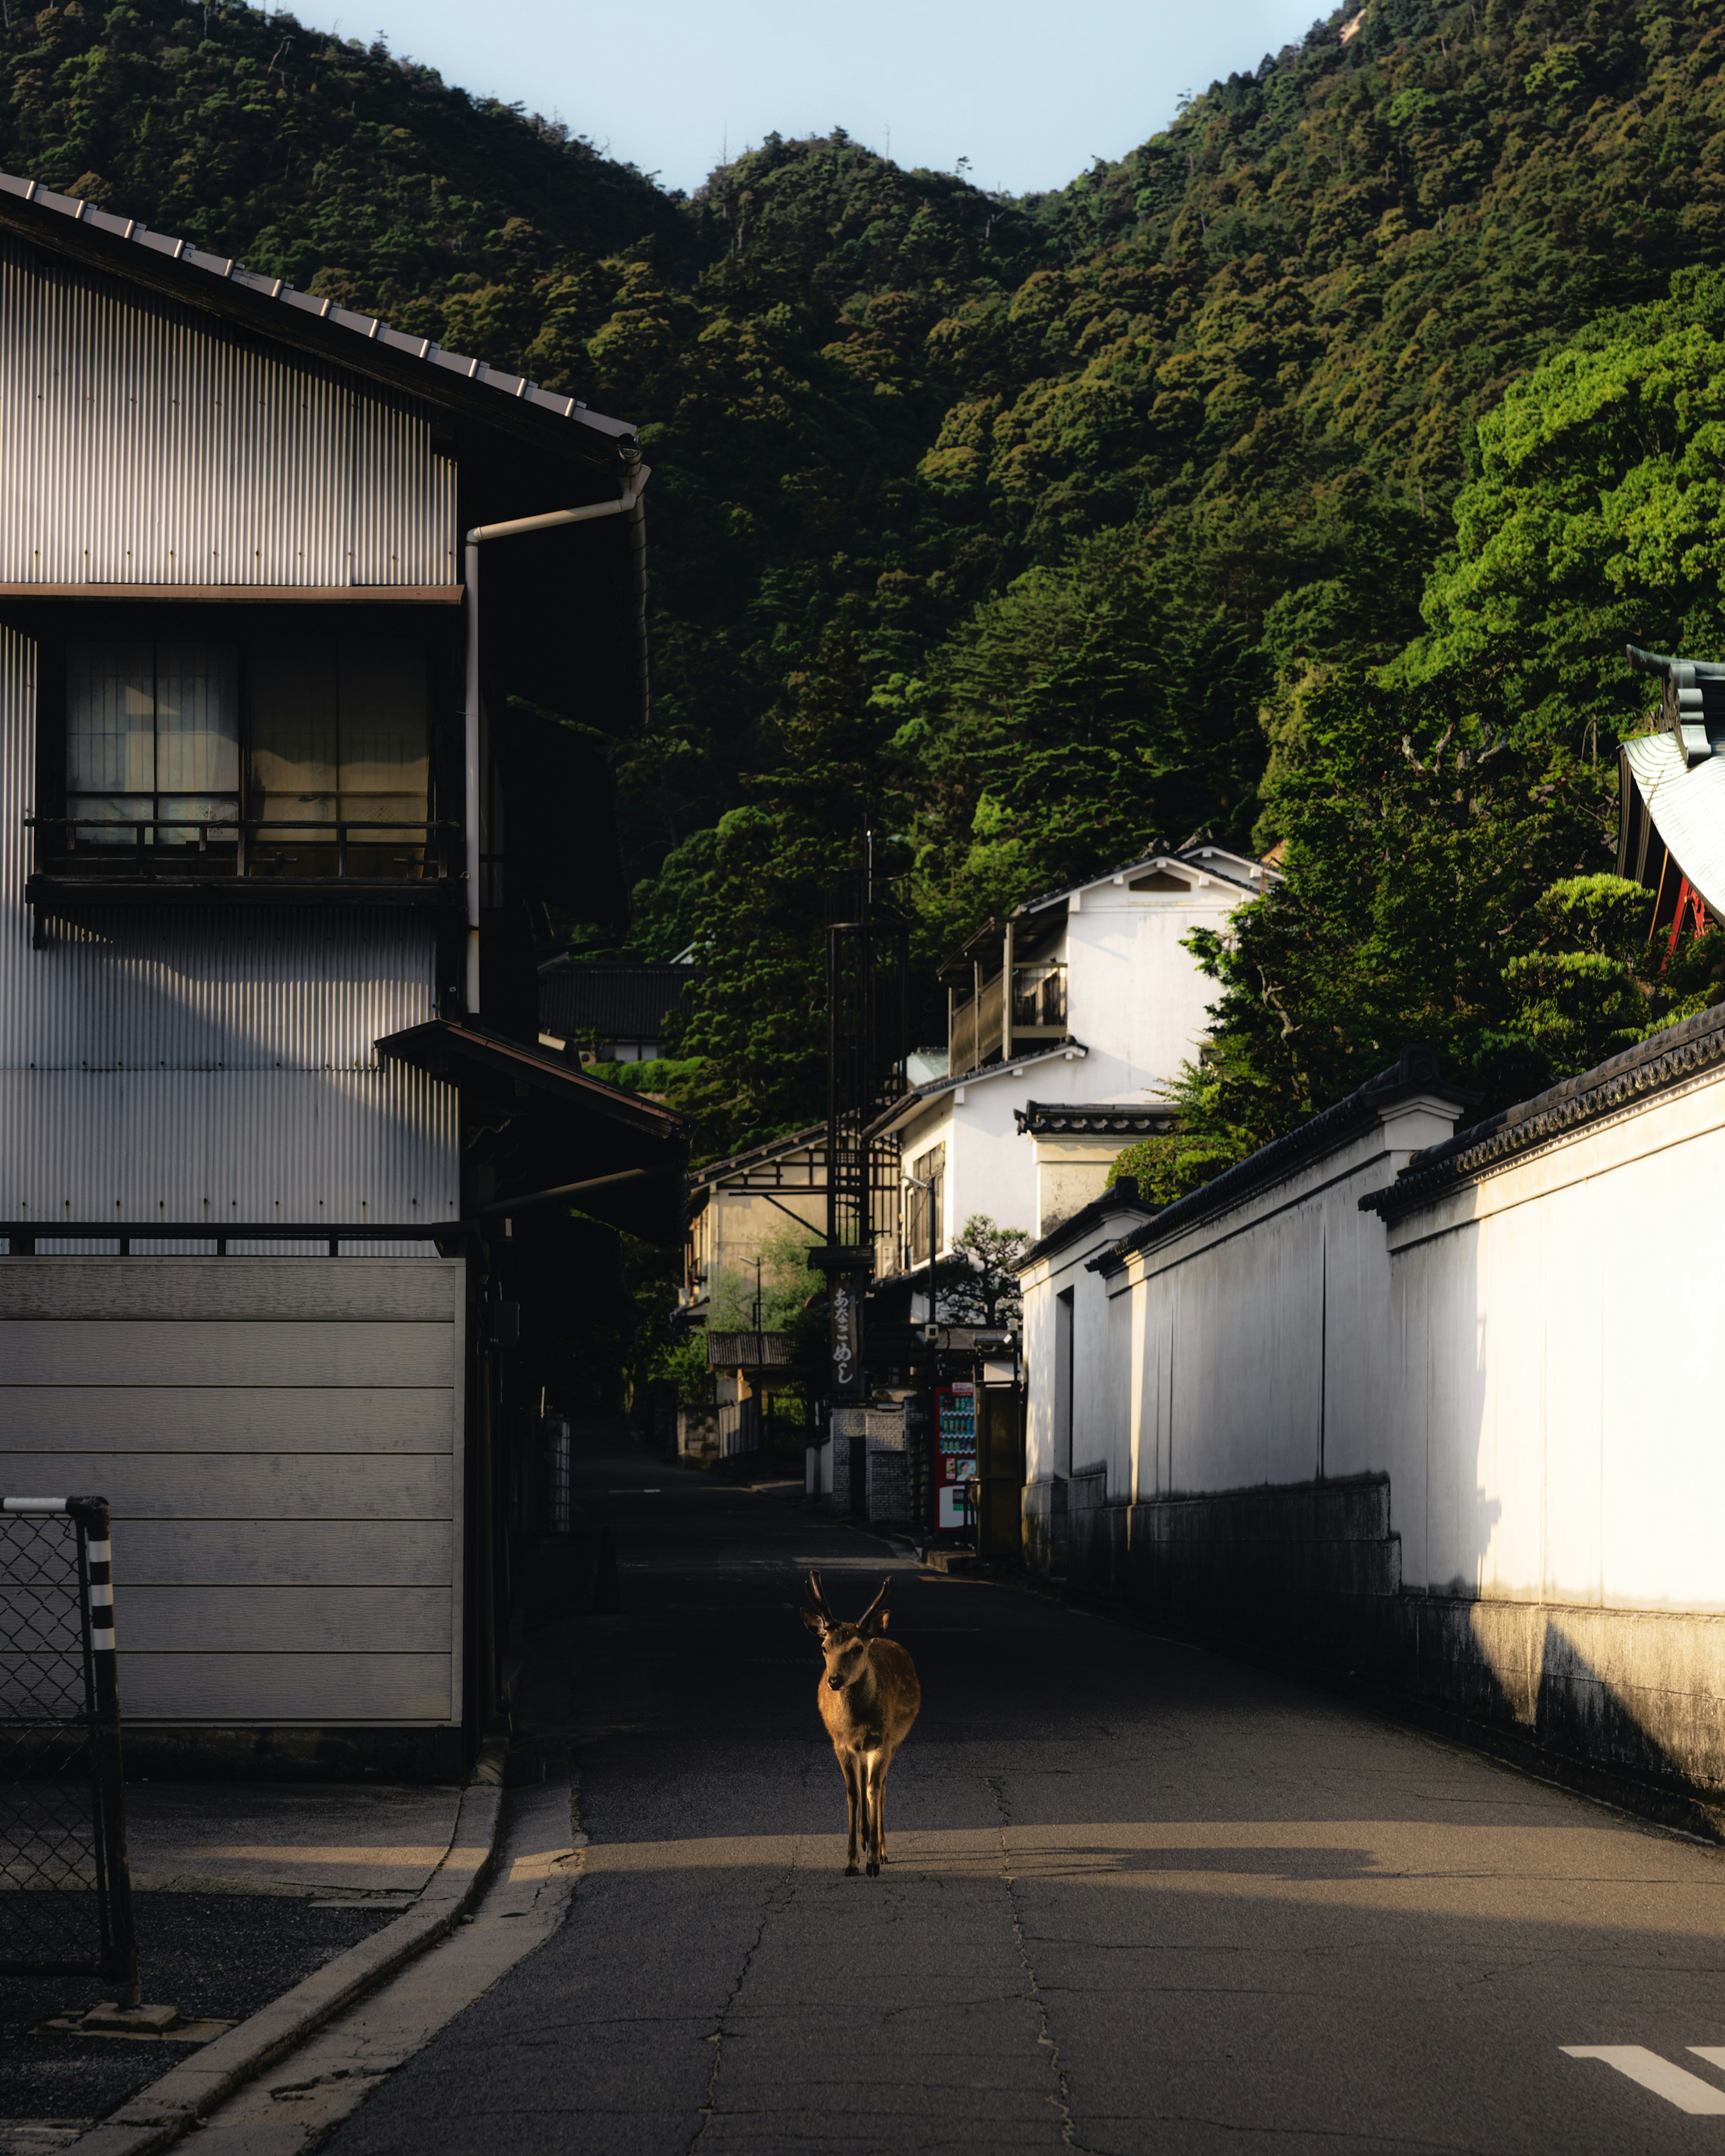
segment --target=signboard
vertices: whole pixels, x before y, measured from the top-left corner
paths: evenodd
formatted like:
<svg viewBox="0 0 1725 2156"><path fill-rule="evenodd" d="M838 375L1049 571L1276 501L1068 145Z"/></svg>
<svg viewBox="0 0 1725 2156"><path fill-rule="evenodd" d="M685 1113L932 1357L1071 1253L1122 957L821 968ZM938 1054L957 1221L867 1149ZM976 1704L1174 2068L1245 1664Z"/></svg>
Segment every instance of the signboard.
<svg viewBox="0 0 1725 2156"><path fill-rule="evenodd" d="M957 1382L936 1388L937 1429L936 1527L947 1531L971 1527L973 1517L965 1498L965 1485L976 1473L976 1431L974 1388L970 1382Z"/></svg>
<svg viewBox="0 0 1725 2156"><path fill-rule="evenodd" d="M850 1399L860 1389L861 1377L860 1336L862 1303L857 1280L844 1272L834 1271L829 1276L833 1396L840 1400Z"/></svg>

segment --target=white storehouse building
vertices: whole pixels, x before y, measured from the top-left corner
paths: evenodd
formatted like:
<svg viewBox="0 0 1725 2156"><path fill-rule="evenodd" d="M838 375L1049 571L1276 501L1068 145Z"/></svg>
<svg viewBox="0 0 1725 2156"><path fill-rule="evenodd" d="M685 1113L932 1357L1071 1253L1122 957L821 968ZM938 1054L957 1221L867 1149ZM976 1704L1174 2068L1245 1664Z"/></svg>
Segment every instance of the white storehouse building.
<svg viewBox="0 0 1725 2156"><path fill-rule="evenodd" d="M1125 1146L1171 1125L1162 1090L1200 1050L1215 988L1183 943L1196 928L1224 932L1232 913L1277 876L1273 867L1212 845L1150 855L1020 905L1008 919L985 923L941 968L949 1007L947 1074L910 1091L871 1127L873 1140L895 1142L906 1176L896 1230L876 1255L881 1278L914 1270L947 1253L968 1219L979 1213L1040 1240L1101 1193L1111 1162Z"/></svg>
<svg viewBox="0 0 1725 2156"><path fill-rule="evenodd" d="M539 1047L533 940L547 905L615 919L624 881L604 762L564 718L614 733L635 722L644 690L642 465L630 426L86 204L0 175L0 1477L8 1495L102 1492L113 1501L123 1705L134 1741L329 1771L454 1772L494 1713L511 1527L521 1524L518 1440L572 1196L599 1219L676 1237L681 1126Z"/></svg>

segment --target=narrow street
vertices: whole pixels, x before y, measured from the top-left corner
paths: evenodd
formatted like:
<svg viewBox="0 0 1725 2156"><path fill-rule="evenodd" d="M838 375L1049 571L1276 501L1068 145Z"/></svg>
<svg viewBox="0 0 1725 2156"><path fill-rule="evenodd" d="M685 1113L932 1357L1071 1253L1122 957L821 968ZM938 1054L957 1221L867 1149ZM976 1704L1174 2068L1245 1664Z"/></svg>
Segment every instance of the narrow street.
<svg viewBox="0 0 1725 2156"><path fill-rule="evenodd" d="M774 2151L1688 2150L1724 2143L1725 2072L1688 2048L1725 2044L1725 1866L1717 1856L1230 1660L998 1587L932 1575L793 1503L680 1471L622 1442L581 1462L591 1507L615 1524L624 1611L582 1620L574 1697L587 1856L563 1927L381 2087L326 2145L340 2156L432 2156L484 2146L619 2156L764 2156ZM855 1614L890 1572L894 1633L916 1658L926 1702L889 1790L890 1868L879 1881L844 1876L844 1789L815 1712L816 1653L797 1615L799 1573L814 1559L839 1614ZM1617 2061L1566 2056L1564 2046L1640 2046L1666 2066L1631 2051Z"/></svg>

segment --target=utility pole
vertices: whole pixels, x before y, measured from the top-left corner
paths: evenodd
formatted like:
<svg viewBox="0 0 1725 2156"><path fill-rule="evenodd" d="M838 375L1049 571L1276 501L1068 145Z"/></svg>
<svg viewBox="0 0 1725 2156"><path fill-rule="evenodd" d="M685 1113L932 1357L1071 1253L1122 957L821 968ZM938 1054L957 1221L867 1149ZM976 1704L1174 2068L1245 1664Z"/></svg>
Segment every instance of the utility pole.
<svg viewBox="0 0 1725 2156"><path fill-rule="evenodd" d="M827 1378L832 1502L836 1509L859 1514L866 1509L864 1409L868 1393L864 1337L864 1298L874 1267L874 1190L867 1125L903 1089L908 937L904 921L880 908L875 898L872 830L865 831L861 873L836 880L829 893L826 931L829 1039L825 1242L809 1251L808 1265L827 1277L830 1343Z"/></svg>

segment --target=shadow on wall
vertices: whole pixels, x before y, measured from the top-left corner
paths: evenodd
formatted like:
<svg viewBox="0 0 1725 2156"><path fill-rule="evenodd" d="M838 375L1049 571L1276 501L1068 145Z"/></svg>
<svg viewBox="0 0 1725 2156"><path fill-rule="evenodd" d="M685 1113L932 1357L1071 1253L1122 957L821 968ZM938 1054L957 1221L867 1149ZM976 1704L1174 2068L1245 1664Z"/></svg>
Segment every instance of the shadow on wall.
<svg viewBox="0 0 1725 2156"><path fill-rule="evenodd" d="M1659 1815L1688 1830L1725 1838L1725 1618L1564 1607L1403 1589L1400 1535L1391 1527L1389 1477L1382 1474L1133 1504L1073 1503L1066 1520L1072 1584L1184 1633L1222 1642L1277 1664L1354 1681L1423 1711L1424 1717L1539 1774ZM1497 1515L1491 1501L1477 1506L1476 1518L1488 1525Z"/></svg>

